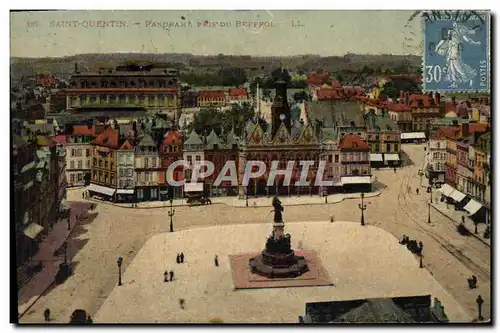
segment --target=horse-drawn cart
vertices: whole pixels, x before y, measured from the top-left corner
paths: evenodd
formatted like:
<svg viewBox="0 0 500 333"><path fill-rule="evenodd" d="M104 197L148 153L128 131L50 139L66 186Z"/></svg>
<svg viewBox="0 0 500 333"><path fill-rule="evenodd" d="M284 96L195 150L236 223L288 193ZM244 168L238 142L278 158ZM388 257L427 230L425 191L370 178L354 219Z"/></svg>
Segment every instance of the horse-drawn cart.
<svg viewBox="0 0 500 333"><path fill-rule="evenodd" d="M184 191L186 199L187 204L190 206L200 205L211 204L211 200L207 197L205 196L204 192L203 183L186 183L184 186Z"/></svg>

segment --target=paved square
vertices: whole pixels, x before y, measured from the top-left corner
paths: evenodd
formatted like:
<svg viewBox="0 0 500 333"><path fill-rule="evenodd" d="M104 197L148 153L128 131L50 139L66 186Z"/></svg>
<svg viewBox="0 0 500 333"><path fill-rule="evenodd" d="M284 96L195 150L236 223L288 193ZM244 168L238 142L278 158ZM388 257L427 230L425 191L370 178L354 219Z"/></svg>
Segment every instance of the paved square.
<svg viewBox="0 0 500 333"><path fill-rule="evenodd" d="M123 286L116 286L94 317L94 323L208 323L214 318L219 318L225 323L298 323L298 316L305 314L305 302L318 302L367 298L425 295L439 298L445 308L445 312L452 322L462 322L471 320L452 296L448 294L427 270L419 268L417 259L393 236L382 229L372 226L361 227L359 223L343 222L328 222L304 223L286 223L286 231L292 235L292 248L297 249L299 241L304 251L312 250L317 253L335 286L244 289L234 290L229 255L261 251L272 224L233 225L196 228L170 233L159 234L149 239L123 273ZM175 281L165 283L162 276L165 270L175 270ZM175 264L175 255L182 251L185 255L185 264ZM185 299L185 309L180 309L179 299ZM214 264L214 255L219 257L219 267Z"/></svg>
<svg viewBox="0 0 500 333"><path fill-rule="evenodd" d="M271 288L297 287L314 286L329 286L333 285L330 280L328 273L323 267L320 259L315 251L295 251L295 256L304 256L309 266L309 271L296 278L290 278L272 279L251 272L249 265L249 259L260 255L260 252L248 253L233 255L229 256L232 272L233 281L235 289Z"/></svg>

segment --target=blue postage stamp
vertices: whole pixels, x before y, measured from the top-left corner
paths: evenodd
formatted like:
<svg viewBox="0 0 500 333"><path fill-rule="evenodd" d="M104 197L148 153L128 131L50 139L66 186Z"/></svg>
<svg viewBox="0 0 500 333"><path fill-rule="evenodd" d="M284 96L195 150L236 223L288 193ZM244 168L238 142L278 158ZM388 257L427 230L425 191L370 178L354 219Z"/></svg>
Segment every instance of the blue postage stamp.
<svg viewBox="0 0 500 333"><path fill-rule="evenodd" d="M490 85L490 13L486 11L429 11L422 14L424 34L424 50L423 63L424 91L453 92L464 92L489 91Z"/></svg>

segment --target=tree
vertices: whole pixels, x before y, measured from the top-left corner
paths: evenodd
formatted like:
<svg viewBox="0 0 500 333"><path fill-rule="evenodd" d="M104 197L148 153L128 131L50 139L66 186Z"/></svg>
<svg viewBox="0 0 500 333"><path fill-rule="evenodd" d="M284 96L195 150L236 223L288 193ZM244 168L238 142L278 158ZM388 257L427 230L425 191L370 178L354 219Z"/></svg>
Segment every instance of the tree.
<svg viewBox="0 0 500 333"><path fill-rule="evenodd" d="M221 85L226 86L240 86L244 84L247 80L247 75L245 70L241 68L231 67L224 67L219 70L218 75L220 78Z"/></svg>
<svg viewBox="0 0 500 333"><path fill-rule="evenodd" d="M296 102L308 101L308 96L306 92L305 91L302 91L294 93L293 97Z"/></svg>

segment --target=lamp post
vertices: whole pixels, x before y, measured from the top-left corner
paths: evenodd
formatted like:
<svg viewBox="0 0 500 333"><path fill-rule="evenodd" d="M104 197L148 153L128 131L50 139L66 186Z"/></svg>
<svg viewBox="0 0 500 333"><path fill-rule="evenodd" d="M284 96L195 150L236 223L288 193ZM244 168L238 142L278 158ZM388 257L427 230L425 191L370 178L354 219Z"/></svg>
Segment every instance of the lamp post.
<svg viewBox="0 0 500 333"><path fill-rule="evenodd" d="M173 217L175 213L175 209L173 209L173 199L170 199L170 210L168 211L168 215L170 218L170 232L174 232L173 225Z"/></svg>
<svg viewBox="0 0 500 333"><path fill-rule="evenodd" d="M429 201L428 206L428 224L431 224L431 219L430 210L431 204Z"/></svg>
<svg viewBox="0 0 500 333"><path fill-rule="evenodd" d="M64 252L64 264L67 264L67 252L68 244L66 240L62 245L62 248Z"/></svg>
<svg viewBox="0 0 500 333"><path fill-rule="evenodd" d="M476 300L476 302L478 306L478 320L481 321L485 319L482 316L482 306L484 302L484 301L481 296L480 294Z"/></svg>
<svg viewBox="0 0 500 333"><path fill-rule="evenodd" d="M245 192L245 204L247 208L248 206L248 187L247 185Z"/></svg>
<svg viewBox="0 0 500 333"><path fill-rule="evenodd" d="M123 262L123 258L122 257L118 257L117 263L119 270L119 277L118 286L122 286L121 273L121 267Z"/></svg>
<svg viewBox="0 0 500 333"><path fill-rule="evenodd" d="M364 210L366 210L366 205L364 203L364 194L362 191L361 196L361 204L358 205L360 210L361 210L361 225L363 226L365 225L364 216Z"/></svg>
<svg viewBox="0 0 500 333"><path fill-rule="evenodd" d="M420 264L419 262L419 268L423 268L423 242L420 241L419 244L420 251L419 255L420 259L419 257Z"/></svg>

